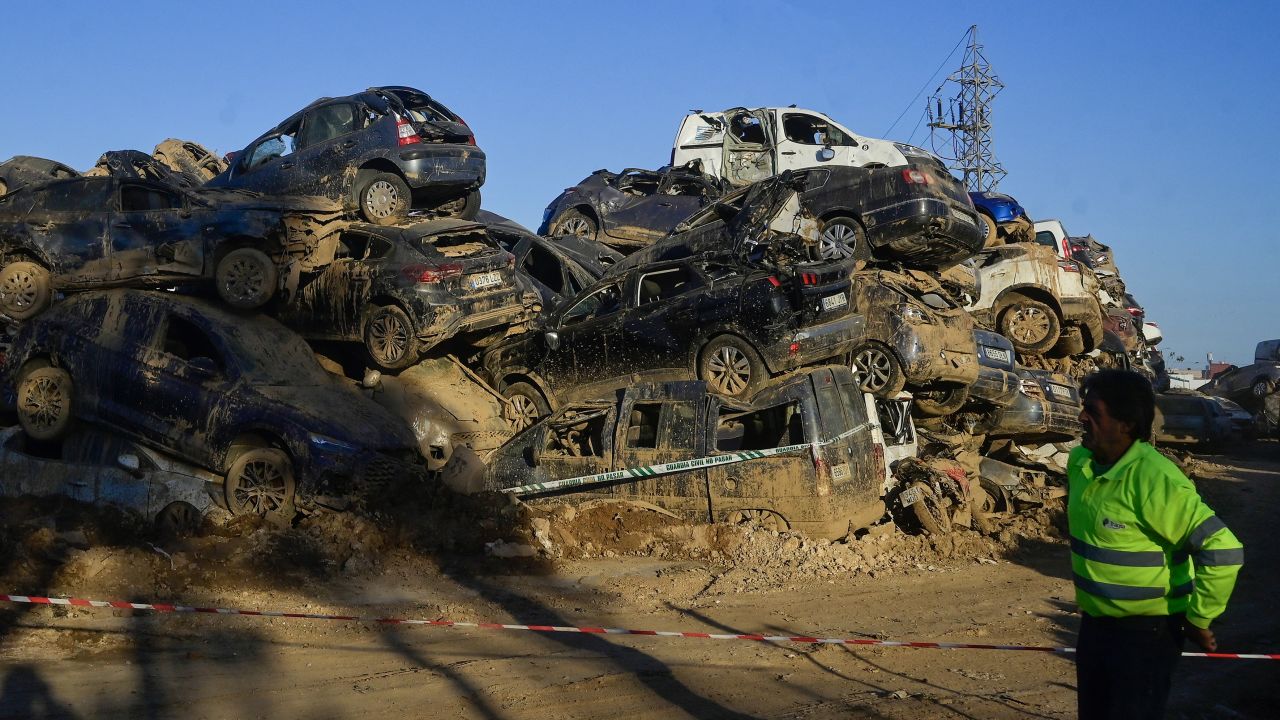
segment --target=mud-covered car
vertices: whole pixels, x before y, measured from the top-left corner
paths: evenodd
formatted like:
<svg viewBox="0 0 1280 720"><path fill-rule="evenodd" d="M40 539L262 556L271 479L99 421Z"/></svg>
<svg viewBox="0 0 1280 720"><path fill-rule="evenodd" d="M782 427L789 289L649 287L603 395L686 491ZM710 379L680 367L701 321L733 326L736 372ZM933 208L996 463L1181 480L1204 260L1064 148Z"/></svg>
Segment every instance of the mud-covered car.
<svg viewBox="0 0 1280 720"><path fill-rule="evenodd" d="M724 193L720 181L693 168L668 166L655 170L629 168L617 173L602 169L596 171L573 187L568 188L549 204L537 233L551 236L574 235L602 242L623 250L632 250L647 245L664 236L680 222Z"/></svg>
<svg viewBox="0 0 1280 720"><path fill-rule="evenodd" d="M568 403L543 421L523 431L494 456L486 476L486 488L532 498L571 494L653 504L698 522L757 522L777 530L794 529L819 538L838 538L878 520L886 510L885 433L881 431L879 415L861 393L847 367L819 367L777 379L745 401L722 397L700 382L641 383L610 393L606 399ZM895 412L886 413L907 423L896 435L914 437L904 399Z"/></svg>
<svg viewBox="0 0 1280 720"><path fill-rule="evenodd" d="M261 307L271 299L282 284L282 269L295 262L303 269L325 263L333 253L329 238L340 212L329 206L265 199L251 193L204 190L129 176L124 173L77 177L15 191L0 198L0 311L17 321L32 318L50 305L56 292L111 287L168 287L178 285L212 285L218 297L238 310ZM148 155L137 153L149 163L156 165Z"/></svg>
<svg viewBox="0 0 1280 720"><path fill-rule="evenodd" d="M0 164L0 197L23 187L43 185L53 181L73 178L79 175L77 171L57 161L31 156L15 156Z"/></svg>
<svg viewBox="0 0 1280 720"><path fill-rule="evenodd" d="M1001 411L999 422L988 433L989 438L1008 437L1025 444L1059 442L1079 438L1083 431L1079 418L1083 407L1078 388L1067 376L1050 372L1019 367L1016 372L1020 379L1018 393L1010 404Z"/></svg>
<svg viewBox="0 0 1280 720"><path fill-rule="evenodd" d="M1012 196L992 191L968 192L968 194L978 214L979 223L985 237L985 247L992 247L1002 242L1028 242L1034 239L1033 223L1023 207Z"/></svg>
<svg viewBox="0 0 1280 720"><path fill-rule="evenodd" d="M1008 407L1018 397L1022 379L1016 372L1016 355L1012 345L1007 339L996 333L976 328L972 331L978 367L977 377L968 388L967 398L958 410L944 416L921 417L920 422L922 426L975 435L984 434L999 421L1004 408Z"/></svg>
<svg viewBox="0 0 1280 720"><path fill-rule="evenodd" d="M377 87L349 96L318 99L235 153L228 169L208 182L209 186L247 189L269 194L319 196L338 202L374 224L396 224L414 207L471 219L479 209L480 193L486 174L486 156L476 145L473 132L457 115L422 91L404 86Z"/></svg>
<svg viewBox="0 0 1280 720"><path fill-rule="evenodd" d="M966 311L954 303L935 279L920 271L865 270L855 273L853 280L855 307L866 319L866 330L851 354L852 368L863 390L884 397L893 397L906 386L911 388L916 400L916 408L927 415L944 415L959 409L967 399L969 387L977 377L978 370L972 320Z"/></svg>
<svg viewBox="0 0 1280 720"><path fill-rule="evenodd" d="M1249 365L1235 368L1217 375L1199 388L1200 392L1230 399L1249 407L1257 407L1263 399L1275 392L1280 386L1280 361L1260 359Z"/></svg>
<svg viewBox="0 0 1280 720"><path fill-rule="evenodd" d="M27 436L46 443L61 440L77 421L110 428L127 437L223 476L226 504L233 513L291 512L296 499L342 498L386 489L391 483L416 477L416 442L402 421L323 370L303 340L269 317L239 315L196 298L134 290L85 292L69 298L20 328L1 371L15 386L18 419Z"/></svg>
<svg viewBox="0 0 1280 720"><path fill-rule="evenodd" d="M486 223L490 236L515 257L515 267L527 277L537 289L544 308L550 308L575 295L604 275L611 266L623 258L621 254L607 246L584 237L569 235L552 240L544 236L538 235L509 220L482 210L477 219ZM490 217L498 219L491 222Z"/></svg>
<svg viewBox="0 0 1280 720"><path fill-rule="evenodd" d="M1211 446L1236 438L1235 430L1228 412L1212 398L1199 392L1180 390L1175 390L1155 395L1155 414L1152 430L1154 442L1169 444L1189 444L1205 446Z"/></svg>
<svg viewBox="0 0 1280 720"><path fill-rule="evenodd" d="M528 320L538 309L538 298L532 287L513 268L513 256L489 237L484 224L445 218L401 226L383 226L352 222L340 233L335 259L316 274L301 282L293 298L272 310L278 319L308 338L363 342L372 361L381 369L396 370L411 366L426 350L457 334L498 333Z"/></svg>
<svg viewBox="0 0 1280 720"><path fill-rule="evenodd" d="M207 182L227 169L228 163L198 143L170 138L161 142L153 149L152 156L156 161L164 165L174 172L182 174L200 183Z"/></svg>
<svg viewBox="0 0 1280 720"><path fill-rule="evenodd" d="M1098 299L1098 283L1093 273L1074 260L1062 259L1052 251L1036 244L1016 243L996 247L979 253L973 262L979 293L967 307L977 323L1010 339L1020 354L1066 356L1092 352L1103 340L1103 314Z"/></svg>

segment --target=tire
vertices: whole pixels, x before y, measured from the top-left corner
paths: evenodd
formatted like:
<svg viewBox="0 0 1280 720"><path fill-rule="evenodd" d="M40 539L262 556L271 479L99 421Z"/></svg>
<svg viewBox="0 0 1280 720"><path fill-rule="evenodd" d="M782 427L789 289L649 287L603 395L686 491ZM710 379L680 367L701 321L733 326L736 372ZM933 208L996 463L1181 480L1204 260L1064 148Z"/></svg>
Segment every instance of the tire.
<svg viewBox="0 0 1280 720"><path fill-rule="evenodd" d="M761 509L732 510L725 517L725 523L733 525L752 525L776 532L783 532L790 529L790 525L784 517L773 511Z"/></svg>
<svg viewBox="0 0 1280 720"><path fill-rule="evenodd" d="M511 413L507 418L508 423L516 433L529 427L550 414L550 407L548 402L541 392L531 384L524 382L515 382L505 387L502 391L502 395L510 401Z"/></svg>
<svg viewBox="0 0 1280 720"><path fill-rule="evenodd" d="M1055 311L1045 303L1023 296L1018 295L1005 300L1002 308L998 315L998 328L1000 333L1010 340L1019 353L1030 354L1041 354L1050 349L1058 342L1061 332L1060 321Z"/></svg>
<svg viewBox="0 0 1280 720"><path fill-rule="evenodd" d="M1251 386L1251 393L1255 399L1261 399L1271 394L1274 390L1274 384L1269 380L1264 378L1260 378Z"/></svg>
<svg viewBox="0 0 1280 720"><path fill-rule="evenodd" d="M910 506L913 515L923 531L927 534L936 536L949 533L951 529L951 519L947 509L930 486L926 483L917 481L912 483L909 487L920 489L921 498Z"/></svg>
<svg viewBox="0 0 1280 720"><path fill-rule="evenodd" d="M850 354L850 366L861 389L882 398L893 398L905 387L905 374L895 353L887 347L879 343L867 343L856 348Z"/></svg>
<svg viewBox="0 0 1280 720"><path fill-rule="evenodd" d="M468 192L465 198L462 209L458 214L459 219L471 220L476 217L481 208L481 193L479 189Z"/></svg>
<svg viewBox="0 0 1280 720"><path fill-rule="evenodd" d="M173 501L158 512L153 524L158 535L163 538L185 538L196 534L203 523L203 519L198 509L193 505L184 501Z"/></svg>
<svg viewBox="0 0 1280 720"><path fill-rule="evenodd" d="M599 230L598 224L593 219L577 209L570 209L562 214L555 222L551 236L576 235L593 241L598 240Z"/></svg>
<svg viewBox="0 0 1280 720"><path fill-rule="evenodd" d="M14 320L20 321L30 319L47 309L52 302L52 287L51 276L48 270L36 263L27 261L16 261L6 264L0 271L0 310Z"/></svg>
<svg viewBox="0 0 1280 720"><path fill-rule="evenodd" d="M699 354L698 369L698 378L707 383L710 390L723 395L740 398L749 397L757 386L766 378L767 371L758 353L745 341L733 335L720 335L709 341Z"/></svg>
<svg viewBox="0 0 1280 720"><path fill-rule="evenodd" d="M394 305L374 306L366 319L362 333L366 350L373 363L382 370L393 371L401 370L416 363L419 356L419 342L413 322L405 311Z"/></svg>
<svg viewBox="0 0 1280 720"><path fill-rule="evenodd" d="M408 186L401 177L393 173L378 172L369 176L360 189L358 199L360 214L369 222L379 225L394 225L405 218L411 206L411 194Z"/></svg>
<svg viewBox="0 0 1280 720"><path fill-rule="evenodd" d="M959 410L967 402L969 395L969 388L965 386L951 386L946 388L917 392L914 396L914 404L917 410L923 415L936 417L949 415Z"/></svg>
<svg viewBox="0 0 1280 720"><path fill-rule="evenodd" d="M474 190L436 205L432 212L441 217L452 217L467 220L474 219L480 210L481 199L480 190Z"/></svg>
<svg viewBox="0 0 1280 720"><path fill-rule="evenodd" d="M992 216L982 211L978 211L979 229L984 231L985 238L983 248L991 248L1001 244L999 237L999 225Z"/></svg>
<svg viewBox="0 0 1280 720"><path fill-rule="evenodd" d="M33 439L43 441L56 440L64 436L72 423L74 402L74 386L70 376L64 369L47 366L38 366L23 370L17 384L17 412L19 423L26 434Z"/></svg>
<svg viewBox="0 0 1280 720"><path fill-rule="evenodd" d="M822 223L815 260L834 261L852 257L856 260L868 260L871 256L865 230L856 219L841 216L827 219Z"/></svg>
<svg viewBox="0 0 1280 720"><path fill-rule="evenodd" d="M295 499L295 485L292 464L289 458L283 451L273 448L252 448L242 453L232 462L224 480L224 496L228 510L234 515L265 515L272 513L292 515Z"/></svg>
<svg viewBox="0 0 1280 720"><path fill-rule="evenodd" d="M278 272L275 264L267 254L257 248L238 248L228 253L219 261L215 271L215 283L218 297L231 307L242 310L256 309L266 304L275 293L278 279Z"/></svg>

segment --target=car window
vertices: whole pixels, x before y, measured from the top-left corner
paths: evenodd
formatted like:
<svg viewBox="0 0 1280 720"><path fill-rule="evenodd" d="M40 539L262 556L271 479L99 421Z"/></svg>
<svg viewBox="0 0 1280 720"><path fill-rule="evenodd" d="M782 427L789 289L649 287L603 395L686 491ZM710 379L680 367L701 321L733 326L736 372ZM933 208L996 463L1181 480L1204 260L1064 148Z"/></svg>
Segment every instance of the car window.
<svg viewBox="0 0 1280 720"><path fill-rule="evenodd" d="M547 422L547 428L543 450L548 455L575 457L603 457L605 453L605 430L609 414L608 409L596 406L569 407L554 419Z"/></svg>
<svg viewBox="0 0 1280 720"><path fill-rule="evenodd" d="M767 140L760 119L747 113L742 113L732 117L729 124L729 132L741 142L746 143L765 144Z"/></svg>
<svg viewBox="0 0 1280 720"><path fill-rule="evenodd" d="M175 193L154 187L131 183L123 183L120 188L120 202L119 207L122 212L143 212L161 210L180 209L182 205L181 197Z"/></svg>
<svg viewBox="0 0 1280 720"><path fill-rule="evenodd" d="M169 315L165 327L161 342L161 348L163 352L189 364L199 358L211 360L218 372L225 372L225 365L221 354L208 334L193 323L177 315Z"/></svg>
<svg viewBox="0 0 1280 720"><path fill-rule="evenodd" d="M251 171L277 158L290 155L295 151L294 134L284 134L265 139L249 151L244 167L245 171Z"/></svg>
<svg viewBox="0 0 1280 720"><path fill-rule="evenodd" d="M110 182L108 178L92 177L88 178L77 178L50 184L39 190L43 207L49 211L101 211L106 209Z"/></svg>
<svg viewBox="0 0 1280 720"><path fill-rule="evenodd" d="M1057 248L1057 241L1052 231L1041 231L1036 233L1035 240L1036 243L1042 245L1052 248Z"/></svg>
<svg viewBox="0 0 1280 720"><path fill-rule="evenodd" d="M576 323L586 319L605 316L621 309L621 292L619 283L612 283L593 292L580 300L567 310L562 317L562 324L567 325Z"/></svg>
<svg viewBox="0 0 1280 720"><path fill-rule="evenodd" d="M347 103L337 103L317 108L306 115L298 143L300 147L307 147L358 130L358 121L360 117L357 113L354 105Z"/></svg>
<svg viewBox="0 0 1280 720"><path fill-rule="evenodd" d="M805 440L799 404L795 401L761 410L745 412L727 407L721 409L717 424L717 450L723 452L767 449L803 443Z"/></svg>
<svg viewBox="0 0 1280 720"><path fill-rule="evenodd" d="M658 433L663 404L655 402L649 403L636 403L631 410L627 431L625 446L631 448L651 448L656 449L658 445Z"/></svg>
<svg viewBox="0 0 1280 720"><path fill-rule="evenodd" d="M660 184L660 178L656 174L645 172L630 172L619 176L613 180L614 187L624 193L638 197L647 197L657 192Z"/></svg>
<svg viewBox="0 0 1280 720"><path fill-rule="evenodd" d="M563 294L565 287L564 274L560 263L554 254L534 243L522 263L522 270L557 294Z"/></svg>
<svg viewBox="0 0 1280 720"><path fill-rule="evenodd" d="M703 286L701 279L690 267L674 267L641 275L637 290L637 306L659 301L697 289Z"/></svg>

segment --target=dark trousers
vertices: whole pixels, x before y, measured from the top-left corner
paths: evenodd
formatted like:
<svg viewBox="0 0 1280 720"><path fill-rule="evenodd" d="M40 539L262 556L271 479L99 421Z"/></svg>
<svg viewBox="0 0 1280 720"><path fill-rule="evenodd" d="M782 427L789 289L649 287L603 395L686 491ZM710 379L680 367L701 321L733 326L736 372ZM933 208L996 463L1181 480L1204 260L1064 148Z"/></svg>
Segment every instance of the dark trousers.
<svg viewBox="0 0 1280 720"><path fill-rule="evenodd" d="M1133 617L1115 618L1086 616L1082 618L1076 658L1078 697L1078 717L1082 720L1157 720L1164 717L1173 672L1183 647L1183 616Z"/></svg>

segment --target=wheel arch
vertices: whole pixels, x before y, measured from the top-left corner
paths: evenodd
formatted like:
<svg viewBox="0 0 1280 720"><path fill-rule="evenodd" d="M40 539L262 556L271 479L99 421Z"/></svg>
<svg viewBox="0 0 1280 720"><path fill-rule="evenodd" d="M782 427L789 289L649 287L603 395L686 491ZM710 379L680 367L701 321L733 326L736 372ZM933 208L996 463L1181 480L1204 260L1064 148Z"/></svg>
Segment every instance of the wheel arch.
<svg viewBox="0 0 1280 720"><path fill-rule="evenodd" d="M222 474L228 471L236 458L248 450L256 448L267 448L278 449L285 453L294 467L295 476L297 472L298 452L283 434L276 429L254 426L239 429L231 438L221 455L221 467L217 469Z"/></svg>
<svg viewBox="0 0 1280 720"><path fill-rule="evenodd" d="M1058 317L1060 324L1064 324L1063 312L1057 298L1049 291L1041 286L1029 284L1018 284L1010 287L1001 292L992 306L999 309L1002 314L1003 310L1001 306L1013 296L1018 295L1044 303L1052 309Z"/></svg>
<svg viewBox="0 0 1280 720"><path fill-rule="evenodd" d="M501 376L496 384L496 390L501 393L514 384L523 382L529 384L541 393L549 408L554 412L559 406L556 396L550 392L547 386L536 373L522 368L508 371Z"/></svg>

